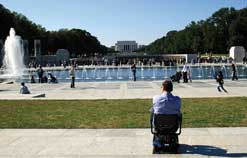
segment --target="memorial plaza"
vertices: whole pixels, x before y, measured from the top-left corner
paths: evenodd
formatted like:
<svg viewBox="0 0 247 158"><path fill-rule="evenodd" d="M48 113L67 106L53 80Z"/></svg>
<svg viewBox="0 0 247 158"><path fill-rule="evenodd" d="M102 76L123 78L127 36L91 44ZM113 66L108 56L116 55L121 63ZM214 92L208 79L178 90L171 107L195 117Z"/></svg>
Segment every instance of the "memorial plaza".
<svg viewBox="0 0 247 158"><path fill-rule="evenodd" d="M53 158L62 157L66 158L71 157L75 158L80 157L105 158L105 157L134 158L145 157L149 158L168 157L247 157L247 127L233 127L223 128L215 127L213 128L182 128L182 133L179 137L179 154L168 154L152 155L152 135L149 128L101 129L0 129L0 157L15 158L31 158L35 157L42 158L49 157ZM76 89L69 88L69 83L49 84L27 84L32 94L24 95L19 94L19 83L10 84L2 83L0 93L1 100L79 100L118 99L141 99L145 98L150 99L153 95L160 94L161 86L162 81L140 81L136 82L130 81L125 82L84 82L76 83ZM226 80L224 85L229 93L221 93L217 91L217 83L213 80L195 80L191 83L174 83L174 94L183 98L238 97L247 97L247 83L245 79L237 81Z"/></svg>
<svg viewBox="0 0 247 158"><path fill-rule="evenodd" d="M79 100L83 99L87 100L104 99L143 99L152 98L152 96L160 94L161 92L162 81L136 81L138 82L129 81L123 82L118 81L114 82L80 82L76 83L75 89L70 89L70 83L48 84L27 84L28 87L32 94L27 94L25 95L19 94L20 84L18 83L10 84L2 83L0 91L0 99L40 99L55 100L53 99L62 100ZM213 80L195 80L191 83L183 84L185 83L174 83L174 94L179 96L183 98L199 98L222 97L247 97L247 79L243 79L237 81L225 80L225 87L229 93L219 93L217 90L218 83Z"/></svg>
<svg viewBox="0 0 247 158"><path fill-rule="evenodd" d="M56 1L31 1L1 0L0 5L0 158L183 158L247 158L247 12L246 2L242 0L215 1L211 0L197 1L182 1L178 0L168 1L160 0L150 1L146 0L138 1L121 0L117 1L110 0Z"/></svg>

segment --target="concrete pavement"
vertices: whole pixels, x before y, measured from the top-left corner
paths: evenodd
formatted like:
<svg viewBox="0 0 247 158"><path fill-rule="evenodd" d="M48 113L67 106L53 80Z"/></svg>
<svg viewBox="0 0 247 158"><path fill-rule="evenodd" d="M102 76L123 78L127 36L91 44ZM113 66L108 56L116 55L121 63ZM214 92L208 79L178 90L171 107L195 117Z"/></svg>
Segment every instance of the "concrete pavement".
<svg viewBox="0 0 247 158"><path fill-rule="evenodd" d="M83 157L96 158L145 158L178 157L247 157L247 127L237 128L190 128L182 129L182 135L179 137L180 141L180 154L174 155L152 155L152 136L149 129L0 129L0 158L66 158L70 157L75 158ZM38 99L123 99L146 98L150 98L154 95L159 94L161 89L161 81L143 81L133 82L130 81L126 82L88 82L76 83L76 89L69 88L69 83L49 84L27 84L32 93L31 95L19 95L19 84L0 84L0 99L34 99L33 97L40 94L46 94L45 98ZM216 88L218 84L213 80L198 80L187 84L174 84L174 94L183 98L198 97L232 97L236 96L240 97L244 96L247 97L247 80L234 81L226 80L225 87L229 93L219 93Z"/></svg>
<svg viewBox="0 0 247 158"><path fill-rule="evenodd" d="M70 83L48 84L27 84L32 94L28 95L23 95L19 94L20 84L0 84L0 99L34 99L33 97L40 94L45 94L46 98L37 98L40 99L127 99L146 98L150 98L154 95L160 94L161 90L161 85L162 81L139 81L135 82L129 81L124 81L120 82L78 82L75 89L70 89ZM225 80L225 87L228 91L228 93L219 93L217 90L217 83L213 80L196 80L191 83L183 84L185 83L174 83L174 94L179 96L183 98L194 98L199 97L203 98L207 97L247 97L247 80L241 80L237 81Z"/></svg>
<svg viewBox="0 0 247 158"><path fill-rule="evenodd" d="M82 157L99 158L104 158L108 157L113 158L139 158L178 157L247 157L247 127L241 128L186 128L182 130L182 134L179 138L181 146L179 150L181 154L152 155L152 136L149 129L0 129L0 157L3 158L56 158L60 157L65 158L71 157L74 158Z"/></svg>

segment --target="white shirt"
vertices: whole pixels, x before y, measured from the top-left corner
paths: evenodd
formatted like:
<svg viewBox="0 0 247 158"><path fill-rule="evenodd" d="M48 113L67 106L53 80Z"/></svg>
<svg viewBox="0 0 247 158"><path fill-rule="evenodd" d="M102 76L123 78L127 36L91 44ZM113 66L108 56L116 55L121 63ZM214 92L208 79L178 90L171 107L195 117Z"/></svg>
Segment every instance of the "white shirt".
<svg viewBox="0 0 247 158"><path fill-rule="evenodd" d="M183 72L187 72L188 70L187 66L185 65L184 64L182 71Z"/></svg>

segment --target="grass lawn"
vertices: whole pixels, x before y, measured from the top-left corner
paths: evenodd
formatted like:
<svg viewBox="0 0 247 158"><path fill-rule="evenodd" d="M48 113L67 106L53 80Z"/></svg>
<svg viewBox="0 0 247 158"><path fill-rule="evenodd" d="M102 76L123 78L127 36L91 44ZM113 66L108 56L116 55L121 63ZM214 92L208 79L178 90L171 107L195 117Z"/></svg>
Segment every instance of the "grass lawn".
<svg viewBox="0 0 247 158"><path fill-rule="evenodd" d="M16 101L12 100L4 100L0 101L0 128L145 128L149 127L149 111L151 104L151 99L136 99L134 100L95 100L91 101L85 100L81 100L77 101L73 100L69 101L45 100L34 101L28 100L20 100ZM197 99L182 99L183 127L217 127L240 126L247 126L247 97L241 98L219 98Z"/></svg>

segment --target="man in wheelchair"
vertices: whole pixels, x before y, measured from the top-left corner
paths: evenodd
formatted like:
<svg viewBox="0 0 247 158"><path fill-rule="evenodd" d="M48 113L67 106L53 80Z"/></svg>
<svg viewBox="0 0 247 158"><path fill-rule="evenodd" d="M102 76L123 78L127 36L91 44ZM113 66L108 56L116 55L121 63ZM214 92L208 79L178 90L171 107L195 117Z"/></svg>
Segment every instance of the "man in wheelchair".
<svg viewBox="0 0 247 158"><path fill-rule="evenodd" d="M180 111L181 105L181 99L177 96L173 96L171 92L173 91L173 85L171 81L167 80L162 83L162 94L157 96L153 96L153 106L151 109L151 118L150 116L151 131L154 136L153 137L153 154L156 154L164 152L168 152L177 153L179 144L178 137L178 136L181 132L182 115Z"/></svg>

